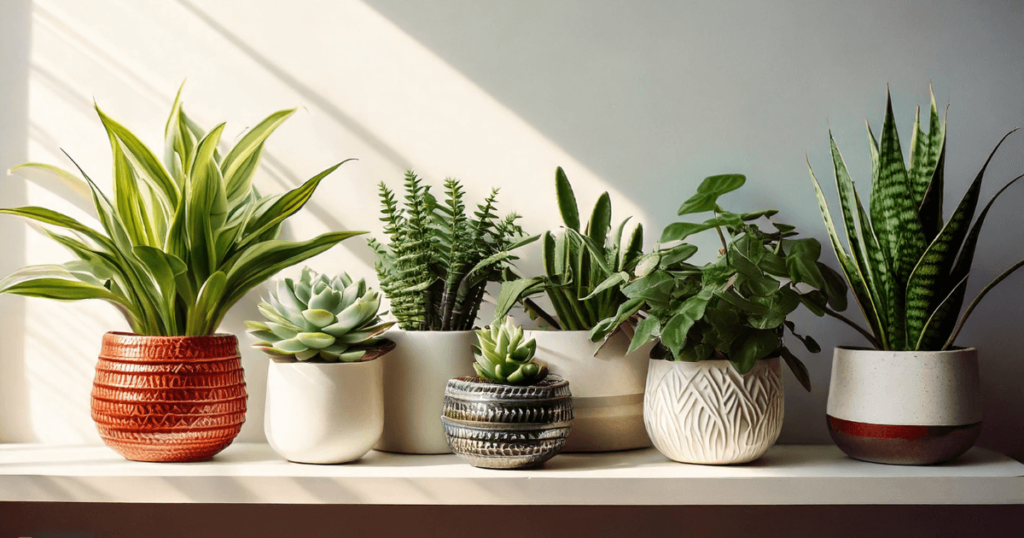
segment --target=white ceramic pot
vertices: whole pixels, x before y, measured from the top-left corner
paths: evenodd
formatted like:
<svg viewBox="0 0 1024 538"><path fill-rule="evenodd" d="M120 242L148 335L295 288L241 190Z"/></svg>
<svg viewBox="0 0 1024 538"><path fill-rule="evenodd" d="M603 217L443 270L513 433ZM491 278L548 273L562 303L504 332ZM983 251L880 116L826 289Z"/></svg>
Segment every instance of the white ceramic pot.
<svg viewBox="0 0 1024 538"><path fill-rule="evenodd" d="M293 462L324 464L342 463L357 460L368 452L380 437L384 425L382 359L348 363L269 362L264 427L269 444L279 455Z"/></svg>
<svg viewBox="0 0 1024 538"><path fill-rule="evenodd" d="M874 462L896 464L933 464L954 459L968 450L980 435L983 407L977 352L974 348L946 351L917 351L907 352L844 348L835 348L827 408L829 431L837 445L851 457Z"/></svg>
<svg viewBox="0 0 1024 538"><path fill-rule="evenodd" d="M472 346L476 341L474 331L413 331L393 330L388 332L388 338L396 343L396 348L383 358L385 423L383 433L375 448L384 451L414 454L433 454L450 453L440 418L443 406L445 388L450 378L475 375Z"/></svg>
<svg viewBox="0 0 1024 538"><path fill-rule="evenodd" d="M526 337L537 339L536 358L548 365L550 372L570 381L572 387L574 418L572 429L563 452L591 452L633 449L652 446L643 422L643 399L652 342L627 355L630 339L622 332L615 333L599 351L600 342L591 342L587 331L553 331L536 330L527 332Z"/></svg>
<svg viewBox="0 0 1024 538"><path fill-rule="evenodd" d="M745 377L738 374L725 359L694 362L651 360L648 374L644 408L644 418L647 430L656 448L669 458L679 462L705 464L734 464L750 462L759 458L775 443L781 431L784 412L784 390L779 358L761 360Z"/></svg>

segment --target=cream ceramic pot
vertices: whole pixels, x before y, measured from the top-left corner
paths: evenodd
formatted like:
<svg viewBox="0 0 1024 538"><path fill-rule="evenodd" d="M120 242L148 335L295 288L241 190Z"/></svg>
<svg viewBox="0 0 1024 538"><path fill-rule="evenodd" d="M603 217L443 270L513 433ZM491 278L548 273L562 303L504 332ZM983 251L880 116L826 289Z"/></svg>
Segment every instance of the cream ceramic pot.
<svg viewBox="0 0 1024 538"><path fill-rule="evenodd" d="M591 342L587 331L551 331L535 330L526 332L526 338L535 338L537 343L536 359L548 365L550 372L568 380L572 387L574 415L573 427L562 452L591 452L633 449L652 446L643 422L643 399L652 342L627 355L630 339L621 331L612 336L602 348L600 342Z"/></svg>
<svg viewBox="0 0 1024 538"><path fill-rule="evenodd" d="M380 437L384 425L382 358L369 361L349 363L279 362L271 360L269 366L264 428L269 444L279 455L293 462L323 464L342 463L357 460L368 452Z"/></svg>
<svg viewBox="0 0 1024 538"><path fill-rule="evenodd" d="M438 454L450 452L440 418L446 385L451 378L475 375L472 347L476 340L473 331L413 331L393 330L388 332L388 338L396 343L396 348L383 358L385 423L383 433L375 448L384 451L414 454Z"/></svg>
<svg viewBox="0 0 1024 538"><path fill-rule="evenodd" d="M750 462L759 458L775 443L781 431L784 412L784 391L779 358L760 360L746 376L738 374L725 359L694 362L651 360L648 373L644 409L644 419L647 430L656 448L670 459L685 463L710 464L734 464Z"/></svg>
<svg viewBox="0 0 1024 538"><path fill-rule="evenodd" d="M977 351L973 348L947 351L887 351L847 348L835 348L827 407L827 420L830 433L838 446L851 457L874 462L896 464L932 464L956 458L972 446L980 434L982 415L982 399Z"/></svg>

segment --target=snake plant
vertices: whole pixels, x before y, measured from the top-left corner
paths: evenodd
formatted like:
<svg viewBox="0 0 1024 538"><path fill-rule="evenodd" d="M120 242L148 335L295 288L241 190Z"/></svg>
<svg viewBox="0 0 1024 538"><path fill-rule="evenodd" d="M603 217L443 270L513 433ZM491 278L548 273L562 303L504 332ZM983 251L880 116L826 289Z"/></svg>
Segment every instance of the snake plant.
<svg viewBox="0 0 1024 538"><path fill-rule="evenodd" d="M830 133L831 152L848 248L842 243L818 181L810 172L828 234L836 255L873 335L870 341L879 350L946 350L951 348L965 323L980 301L993 287L1024 265L1024 260L1013 265L984 287L959 318L981 228L994 201L1012 184L1024 176L1018 176L1001 188L974 219L986 168L1006 136L997 144L948 220L944 222L942 213L946 151L946 123L941 120L932 94L928 133L923 132L918 108L911 145L909 166L905 163L894 119L891 100L887 91L887 103L880 138L877 142L869 124L867 128L872 166L870 212L865 211L840 151Z"/></svg>
<svg viewBox="0 0 1024 538"><path fill-rule="evenodd" d="M306 204L322 180L344 163L335 164L286 194L262 196L251 183L267 138L295 109L275 112L247 132L225 155L218 148L225 123L205 132L183 111L180 88L165 128L165 153L163 163L138 137L95 106L111 145L113 156L113 198L108 198L75 162L83 178L53 166L30 162L11 169L37 180L58 181L91 198L102 230L97 230L59 212L41 207L0 208L0 213L16 215L47 226L45 233L74 254L77 260L61 265L39 265L22 268L0 282L0 293L63 300L101 299L112 303L122 312L134 332L142 335L193 336L213 334L228 310L246 293L282 269L308 259L361 232L342 231L326 233L306 241L277 240L283 222Z"/></svg>
<svg viewBox="0 0 1024 538"><path fill-rule="evenodd" d="M459 180L447 179L444 184L444 201L440 202L431 194L430 189L413 171L405 174L405 208L400 208L394 192L383 182L379 185L385 234L389 240L386 246L372 238L368 242L376 254L375 266L383 290L390 300L391 312L403 330L459 331L472 329L489 282L503 281L511 262L516 259L511 251L536 239L525 235L514 212L501 219L495 213L498 192L495 188L470 218L466 213L465 192Z"/></svg>
<svg viewBox="0 0 1024 538"><path fill-rule="evenodd" d="M530 278L521 278L504 283L496 306L496 317L504 317L516 303L520 303L534 317L539 317L553 328L567 330L590 330L603 320L612 317L627 299L621 290L626 279L606 280L611 276L620 274L641 256L643 245L643 227L638 223L627 236L625 229L630 218L624 219L612 230L612 208L609 193L603 193L596 202L586 227L582 232L578 206L572 187L561 167L555 172L555 186L558 204L564 225L564 231L557 235L545 231L542 238L544 275ZM552 316L529 297L545 291L557 316Z"/></svg>

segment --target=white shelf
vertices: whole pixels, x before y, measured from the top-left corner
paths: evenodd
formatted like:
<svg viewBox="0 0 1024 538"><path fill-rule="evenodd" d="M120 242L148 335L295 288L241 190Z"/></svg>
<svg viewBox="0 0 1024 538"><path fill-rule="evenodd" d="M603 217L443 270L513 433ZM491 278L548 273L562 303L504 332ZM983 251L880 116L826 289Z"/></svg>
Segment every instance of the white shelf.
<svg viewBox="0 0 1024 538"><path fill-rule="evenodd" d="M473 468L455 456L411 456L372 452L355 464L322 466L287 463L264 444L236 443L209 462L186 464L130 463L103 446L0 445L0 501L52 501L77 502L369 504L429 505L442 504L479 505L502 504L627 505L1004 504L1024 504L1024 465L1000 454L977 448L950 464L922 467L878 465L851 460L833 446L781 445L773 447L763 459L744 466L701 466L672 463L653 449L593 455L561 454L538 470L500 471Z"/></svg>

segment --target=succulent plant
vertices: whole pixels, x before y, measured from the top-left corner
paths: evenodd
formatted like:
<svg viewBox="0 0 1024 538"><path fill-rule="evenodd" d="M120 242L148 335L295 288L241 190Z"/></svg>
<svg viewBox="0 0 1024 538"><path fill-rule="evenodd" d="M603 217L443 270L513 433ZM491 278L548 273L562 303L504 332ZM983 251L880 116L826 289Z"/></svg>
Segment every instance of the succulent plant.
<svg viewBox="0 0 1024 538"><path fill-rule="evenodd" d="M278 240L282 224L308 202L322 180L344 163L338 163L284 194L262 195L252 183L267 139L295 110L277 111L251 128L223 156L218 149L225 126L222 122L207 133L184 113L180 88L166 125L163 163L137 136L96 107L113 152L113 196L109 199L80 167L81 177L46 163L25 163L10 170L46 186L63 185L91 200L100 230L43 206L0 209L0 214L11 214L48 226L47 235L72 252L77 259L62 265L34 265L19 270L0 281L0 293L71 301L97 298L111 303L121 311L135 333L142 335L195 336L214 334L228 310L245 294L280 271L321 253L347 238L366 232L334 231L303 241Z"/></svg>
<svg viewBox="0 0 1024 538"><path fill-rule="evenodd" d="M558 204L565 230L560 234L544 233L542 238L544 275L504 282L496 306L496 317L505 316L517 302L534 318L538 317L554 328L564 330L589 330L605 319L612 317L627 299L620 289L626 284L624 279L607 280L610 276L619 274L638 260L642 254L643 242L643 227L638 222L627 235L629 216L612 229L612 207L608 193L602 194L596 202L589 221L582 231L578 205L570 183L561 167L555 172L555 185ZM558 318L553 317L529 297L545 291Z"/></svg>
<svg viewBox="0 0 1024 538"><path fill-rule="evenodd" d="M872 167L869 211L865 211L840 151L830 134L831 153L848 249L843 245L822 191L811 170L811 175L823 219L836 257L870 328L869 342L878 349L906 351L921 350L947 350L952 347L965 322L984 296L1003 280L1024 265L1023 259L1011 266L985 286L960 316L978 240L986 217L995 200L1010 186L1024 176L1017 176L999 189L975 218L987 165L1009 133L997 144L947 221L943 221L944 164L946 159L945 122L941 120L932 94L928 134L922 132L919 108L911 143L909 165L905 163L888 94L880 138L877 142L868 125L868 136Z"/></svg>
<svg viewBox="0 0 1024 538"><path fill-rule="evenodd" d="M364 280L354 281L345 273L331 279L308 268L303 269L300 279L282 279L277 282L276 290L271 292L267 301L260 302L259 309L266 319L266 322L246 321L248 332L260 340L253 345L272 357L302 361L327 362L352 362L372 359L391 349L395 344L379 336L393 326L395 322L382 322L379 316L380 294L369 289Z"/></svg>
<svg viewBox="0 0 1024 538"><path fill-rule="evenodd" d="M480 377L495 383L518 385L529 385L544 379L547 375L547 367L542 363L532 361L536 351L536 343L534 339L525 340L523 329L515 324L514 320L509 315L502 322L494 323L488 328L475 331L479 345L473 346L476 357L475 370Z"/></svg>

